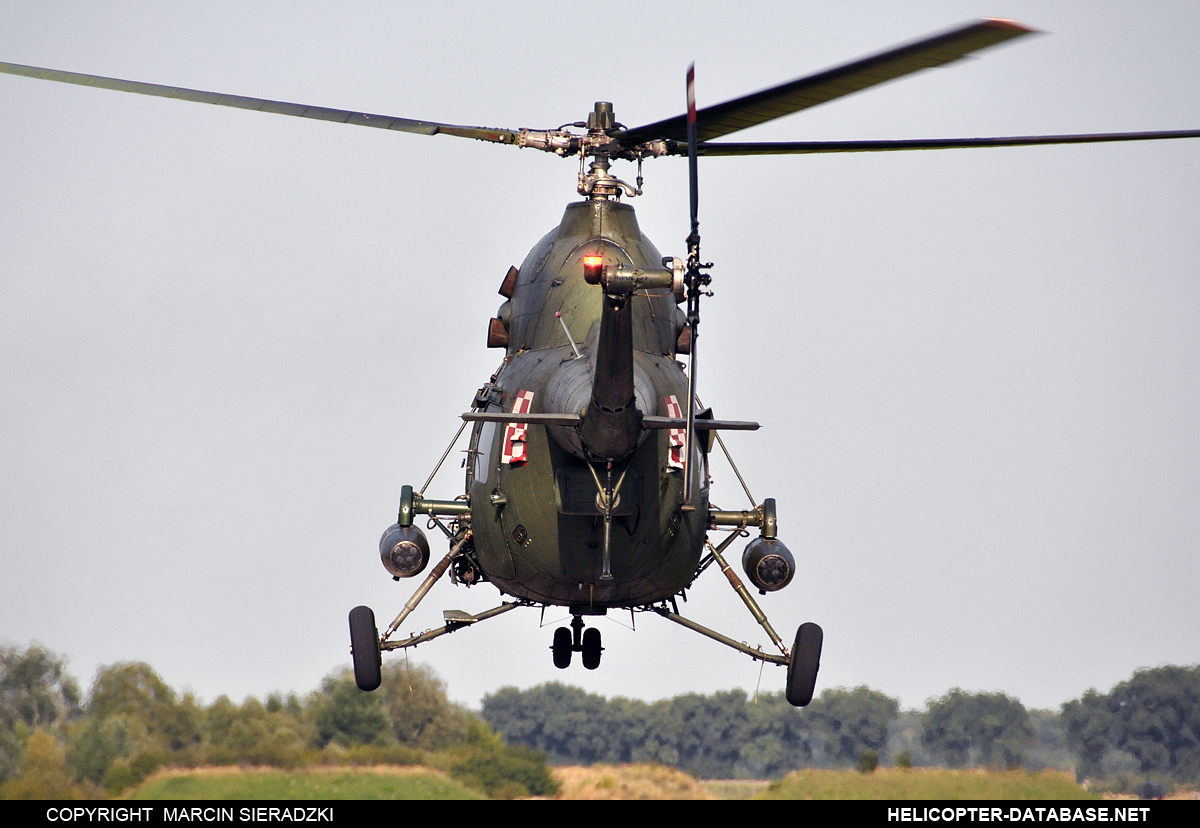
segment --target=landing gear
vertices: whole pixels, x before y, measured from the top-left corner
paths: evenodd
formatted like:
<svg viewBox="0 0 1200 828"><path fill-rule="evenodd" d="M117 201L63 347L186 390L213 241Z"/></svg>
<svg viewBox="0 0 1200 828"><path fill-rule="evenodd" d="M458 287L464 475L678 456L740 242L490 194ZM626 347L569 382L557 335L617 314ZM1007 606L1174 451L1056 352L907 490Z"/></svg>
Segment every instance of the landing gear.
<svg viewBox="0 0 1200 828"><path fill-rule="evenodd" d="M565 627L555 629L552 648L554 666L560 669L565 669L570 665L572 654L572 640L571 631Z"/></svg>
<svg viewBox="0 0 1200 828"><path fill-rule="evenodd" d="M575 615L571 623L571 629L560 627L555 630L552 647L553 663L558 669L564 669L570 665L573 652L581 652L583 664L586 669L593 670L598 668L603 650L600 631L594 628L584 629L584 623L581 616Z"/></svg>
<svg viewBox="0 0 1200 828"><path fill-rule="evenodd" d="M583 632L582 643L582 659L585 669L593 670L599 667L602 652L601 639L601 632L595 628L590 628Z"/></svg>
<svg viewBox="0 0 1200 828"><path fill-rule="evenodd" d="M359 606L350 611L349 618L353 664L356 684L363 691L372 691L378 688L381 682L381 654L379 640L373 612L369 607Z"/></svg>
<svg viewBox="0 0 1200 828"><path fill-rule="evenodd" d="M799 707L806 706L812 700L818 671L823 640L823 632L821 627L814 623L806 623L799 626L788 666L786 689L786 698L789 704Z"/></svg>

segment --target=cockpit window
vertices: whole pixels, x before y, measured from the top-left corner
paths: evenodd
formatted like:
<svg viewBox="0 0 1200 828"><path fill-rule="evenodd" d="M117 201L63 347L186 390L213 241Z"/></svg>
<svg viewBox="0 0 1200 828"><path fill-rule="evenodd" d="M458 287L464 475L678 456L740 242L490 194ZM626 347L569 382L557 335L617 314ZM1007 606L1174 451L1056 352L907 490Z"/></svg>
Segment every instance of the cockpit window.
<svg viewBox="0 0 1200 828"><path fill-rule="evenodd" d="M491 466L491 455L496 427L496 422L484 422L481 427L476 444L474 456L474 477L477 483L486 484Z"/></svg>

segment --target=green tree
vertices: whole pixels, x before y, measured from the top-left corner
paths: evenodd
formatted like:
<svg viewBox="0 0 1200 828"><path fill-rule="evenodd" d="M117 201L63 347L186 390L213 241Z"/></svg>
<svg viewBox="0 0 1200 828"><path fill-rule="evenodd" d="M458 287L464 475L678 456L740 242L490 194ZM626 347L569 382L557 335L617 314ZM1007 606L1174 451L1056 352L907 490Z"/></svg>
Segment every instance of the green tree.
<svg viewBox="0 0 1200 828"><path fill-rule="evenodd" d="M887 744L890 723L898 716L899 704L897 700L863 685L854 689L838 688L826 689L807 709L806 715L818 737L823 739L826 759L831 765L855 766L864 751L881 752Z"/></svg>
<svg viewBox="0 0 1200 828"><path fill-rule="evenodd" d="M747 696L742 689L714 693L710 696L686 694L673 698L659 727L664 731L666 741L674 746L677 756L676 766L702 778L730 778L735 775L741 749L748 736Z"/></svg>
<svg viewBox="0 0 1200 828"><path fill-rule="evenodd" d="M66 673L65 659L50 652L35 643L23 651L14 647L0 648L0 727L13 729L19 721L30 727L56 727L80 712L80 691L74 679Z"/></svg>
<svg viewBox="0 0 1200 828"><path fill-rule="evenodd" d="M115 715L122 715L140 721L150 735L161 739L165 748L175 751L198 745L202 737L201 710L190 695L180 701L175 692L148 664L141 662L122 662L100 668L90 691L86 708L88 715L100 719Z"/></svg>
<svg viewBox="0 0 1200 828"><path fill-rule="evenodd" d="M955 687L946 696L929 701L922 742L935 755L952 767L960 767L977 764L1017 767L1021 764L1024 749L1035 737L1028 713L1020 701L1001 693L969 693Z"/></svg>
<svg viewBox="0 0 1200 828"><path fill-rule="evenodd" d="M391 722L385 709L383 696L377 693L369 693L359 690L350 671L346 670L335 675L327 676L323 681L320 690L311 697L310 709L318 747L324 747L332 742L343 747L358 745L383 744L392 739Z"/></svg>
<svg viewBox="0 0 1200 828"><path fill-rule="evenodd" d="M118 761L128 771L130 757L143 752L155 753L155 747L149 737L145 724L136 718L119 714L102 717L90 716L71 728L68 737L68 763L77 779L102 784L107 780L115 787L124 787L123 780L115 779L126 771L120 771L112 777L108 775Z"/></svg>
<svg viewBox="0 0 1200 828"><path fill-rule="evenodd" d="M481 719L474 716L470 722L464 743L448 751L453 758L449 768L451 775L468 785L478 788L494 798L510 799L522 796L544 796L554 794L559 788L547 765L546 754L523 745L508 745Z"/></svg>
<svg viewBox="0 0 1200 828"><path fill-rule="evenodd" d="M669 720L674 700L661 700L651 703L640 700L617 697L608 702L610 734L609 761L620 763L655 763L675 766L679 760L679 751L675 738L661 725Z"/></svg>
<svg viewBox="0 0 1200 828"><path fill-rule="evenodd" d="M0 783L9 778L18 770L27 737L37 728L57 728L80 714L80 693L77 683L66 671L65 659L36 644L24 650L13 647L0 648Z"/></svg>
<svg viewBox="0 0 1200 828"><path fill-rule="evenodd" d="M1113 736L1110 731L1114 719L1108 709L1107 697L1093 688L1084 693L1081 698L1064 703L1062 710L1062 717L1067 733L1068 742L1079 758L1077 774L1081 778L1102 775L1102 768L1106 754L1115 749Z"/></svg>
<svg viewBox="0 0 1200 828"><path fill-rule="evenodd" d="M257 699L249 696L239 708L222 694L206 711L207 737L203 758L206 763L220 765L244 763L290 768L303 764L311 732L299 715L288 710L282 704L265 706Z"/></svg>
<svg viewBox="0 0 1200 828"><path fill-rule="evenodd" d="M1080 758L1079 775L1103 775L1119 755L1130 756L1141 773L1157 772L1186 783L1200 782L1200 667L1165 666L1136 671L1129 680L1119 683L1106 695L1091 689L1079 699L1064 704L1062 714L1069 742Z"/></svg>
<svg viewBox="0 0 1200 828"><path fill-rule="evenodd" d="M1036 735L1032 746L1025 751L1025 767L1035 770L1050 768L1062 770L1074 770L1079 762L1068 743L1064 720L1059 712L1048 710L1030 709L1029 714L1031 724Z"/></svg>
<svg viewBox="0 0 1200 828"><path fill-rule="evenodd" d="M42 799L65 800L86 798L86 791L76 784L67 768L64 750L52 733L38 727L31 735L27 743L20 773L0 785L0 799Z"/></svg>
<svg viewBox="0 0 1200 828"><path fill-rule="evenodd" d="M508 686L484 697L482 705L483 718L510 744L522 744L546 753L553 764L589 764L609 760L613 735L608 716L608 705L604 697L556 682L551 682L523 691Z"/></svg>
<svg viewBox="0 0 1200 828"><path fill-rule="evenodd" d="M159 767L171 761L187 764L197 761L203 734L203 712L191 695L179 699L173 689L147 664L140 662L123 662L99 668L88 696L85 719L69 730L67 760L77 777L101 784L113 794L135 785Z"/></svg>
<svg viewBox="0 0 1200 828"><path fill-rule="evenodd" d="M748 720L746 740L741 747L736 776L740 778L778 778L790 771L814 764L814 751L823 749L824 740L818 735L808 711L795 708L787 703L784 693L761 694L756 701L747 703L746 709Z"/></svg>
<svg viewBox="0 0 1200 828"><path fill-rule="evenodd" d="M421 665L411 668L399 663L391 663L382 669L382 682L378 691L383 697L385 709L391 722L393 735L402 744L433 750L461 743L466 740L470 723L476 715L449 700L445 684L429 666Z"/></svg>

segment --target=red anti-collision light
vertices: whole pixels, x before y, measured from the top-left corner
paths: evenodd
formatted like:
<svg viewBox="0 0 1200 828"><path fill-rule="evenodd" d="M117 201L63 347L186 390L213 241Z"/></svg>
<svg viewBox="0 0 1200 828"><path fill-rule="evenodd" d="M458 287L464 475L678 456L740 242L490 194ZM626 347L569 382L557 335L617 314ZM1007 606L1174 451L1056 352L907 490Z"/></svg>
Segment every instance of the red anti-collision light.
<svg viewBox="0 0 1200 828"><path fill-rule="evenodd" d="M587 283L595 285L600 283L603 266L603 256L599 255L586 255L583 257L584 271L584 276Z"/></svg>

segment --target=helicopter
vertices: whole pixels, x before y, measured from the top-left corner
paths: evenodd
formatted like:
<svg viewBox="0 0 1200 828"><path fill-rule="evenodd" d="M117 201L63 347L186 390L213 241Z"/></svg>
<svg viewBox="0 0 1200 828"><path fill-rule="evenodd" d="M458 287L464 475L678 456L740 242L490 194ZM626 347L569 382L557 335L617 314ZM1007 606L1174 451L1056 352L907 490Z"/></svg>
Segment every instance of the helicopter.
<svg viewBox="0 0 1200 828"><path fill-rule="evenodd" d="M750 422L717 420L700 405L695 387L700 297L708 294L707 268L699 258L696 174L691 175L692 229L686 261L663 258L638 228L631 208L620 200L640 192L610 174L610 162L686 154L694 171L698 156L907 149L1194 137L1196 133L1147 133L951 141L754 144L709 143L738 130L929 66L942 64L1029 31L1002 21L986 21L740 99L639 128L627 129L617 123L611 105L598 104L588 119L551 130L491 130L306 107L44 71L38 77L247 108L424 134L444 134L580 157L577 189L584 199L569 206L561 224L504 278L500 292L506 301L488 327L489 344L505 350L504 364L476 395L464 419L471 429L466 491L455 500L435 501L408 487L402 492L399 519L380 544L386 569L397 578L419 576L430 563L428 543L413 523L425 515L447 534L451 549L381 637L365 607L350 613L356 675L364 689L371 684L383 651L404 649L521 606L568 606L573 627L556 629L552 651L559 667L581 652L585 667L596 667L602 650L597 629L584 629L584 618L617 609L650 611L694 629L700 626L679 615L673 600L713 564L724 570L736 590L739 581L722 557L731 542L753 528L760 531L742 558L747 578L762 592L790 582L795 564L778 538L773 500L739 512L716 511L708 501L708 461L722 429L752 429ZM475 617L448 612L445 627L396 642L391 635L445 572L462 585L490 581L511 601ZM764 621L764 627L781 654L744 649L752 657L789 667L788 700L799 705L811 696L820 657L820 628L802 626L790 650ZM709 547L708 532L729 529L726 539ZM754 614L757 606L743 585L743 599ZM690 371L675 360L690 357Z"/></svg>

